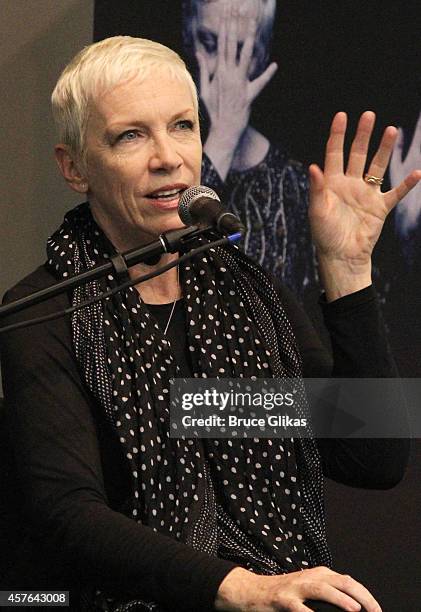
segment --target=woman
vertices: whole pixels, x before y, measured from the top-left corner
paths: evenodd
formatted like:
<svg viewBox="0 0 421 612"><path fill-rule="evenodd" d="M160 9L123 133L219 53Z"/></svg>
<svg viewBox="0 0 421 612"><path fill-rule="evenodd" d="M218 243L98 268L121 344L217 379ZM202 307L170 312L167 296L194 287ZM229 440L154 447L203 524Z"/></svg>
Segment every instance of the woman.
<svg viewBox="0 0 421 612"><path fill-rule="evenodd" d="M269 60L276 6L275 0L248 0L228 2L224 0L187 0L183 5L183 37L184 49L192 64L197 65L200 96L209 120L209 129L204 146L202 169L202 181L218 191L233 212L240 216L246 228L244 248L247 253L302 298L305 292L318 286L318 277L308 222L308 175L301 164L291 159L279 143L269 142L268 138L252 125L250 116L254 102L276 73L277 65Z"/></svg>
<svg viewBox="0 0 421 612"><path fill-rule="evenodd" d="M312 598L336 604L340 609L378 611L380 606L362 585L323 566L331 564L325 536L321 482L322 473L362 486L390 487L401 478L407 457L407 446L399 441L374 441L369 448L362 441L262 440L172 440L168 428L168 378L179 376L226 377L325 375L329 365L309 323L283 287L276 292L267 276L238 250L225 248L192 260L177 273L176 268L99 304L82 309L69 320L60 319L7 335L2 344L4 385L25 533L3 581L9 589L71 589L72 609L123 609L117 602L143 599L157 601L168 610L310 610L302 603ZM69 186L89 200L69 213L47 244L48 261L7 294L8 301L105 260L112 254L155 239L161 232L182 226L176 211L181 190L200 182L201 149L195 87L179 56L160 44L129 37L112 37L83 49L64 70L53 93L53 108L60 135L55 158ZM341 112L334 119L327 148L325 171L312 165L312 226L326 293L325 317L332 334L336 375L390 376L394 370L383 337L370 282L370 256L388 210L416 184L421 172L413 172L401 185L386 194L362 177L374 115L366 112L360 121L345 175L342 151L347 117ZM31 317L77 304L120 282L112 275L30 309ZM388 127L368 172L379 180L383 176L397 131ZM131 278L157 267L140 264L128 270ZM243 330L243 343L225 333L231 326ZM370 337L370 355L365 349L367 333ZM176 256L163 256L158 266Z"/></svg>
<svg viewBox="0 0 421 612"><path fill-rule="evenodd" d="M421 207L421 191L419 183L410 193L406 195L396 208L395 215L395 223L396 231L401 241L401 246L407 263L409 268L413 267L418 260L417 251L419 252L419 230ZM400 182L407 172L415 168L420 164L421 156L421 111L411 138L408 130L407 132L402 128L399 129L399 136L396 142L391 159L390 168L390 182L393 187ZM406 150L404 155L405 132L410 143Z"/></svg>

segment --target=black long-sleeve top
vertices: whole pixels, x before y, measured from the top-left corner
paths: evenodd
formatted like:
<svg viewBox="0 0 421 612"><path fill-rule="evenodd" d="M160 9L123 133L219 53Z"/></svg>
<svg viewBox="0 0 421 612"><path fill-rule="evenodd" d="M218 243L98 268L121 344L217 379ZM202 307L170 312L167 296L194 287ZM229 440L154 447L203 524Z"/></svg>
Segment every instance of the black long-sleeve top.
<svg viewBox="0 0 421 612"><path fill-rule="evenodd" d="M10 553L1 588L16 589L74 589L89 584L127 596L137 595L159 602L170 610L211 611L220 582L236 564L212 557L135 522L121 512L129 490L129 473L117 438L100 417L98 405L85 386L74 355L69 318L62 318L0 336L3 378L11 452L11 471L19 529L19 546ZM333 364L303 311L289 291L279 287L280 296L294 330L303 360L303 372L306 377L346 376L387 377L395 375L394 365L388 349L374 291L371 287L322 306L333 349ZM408 442L404 440L326 440L318 440L325 476L353 486L387 488L395 485L402 477L408 458ZM7 293L5 301L11 301L53 283L54 279L42 266ZM8 319L7 323L44 315L69 306L69 297L65 293ZM185 338L178 332L185 323L184 307L179 301L168 334L175 353L183 361ZM168 306L150 306L158 321L167 321Z"/></svg>

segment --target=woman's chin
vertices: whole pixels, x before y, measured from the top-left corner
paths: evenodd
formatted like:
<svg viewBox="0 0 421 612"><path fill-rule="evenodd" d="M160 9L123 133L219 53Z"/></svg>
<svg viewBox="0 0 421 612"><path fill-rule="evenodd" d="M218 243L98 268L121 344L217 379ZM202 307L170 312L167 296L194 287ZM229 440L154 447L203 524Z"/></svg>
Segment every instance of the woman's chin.
<svg viewBox="0 0 421 612"><path fill-rule="evenodd" d="M158 240L160 235L167 232L185 227L185 224L181 220L176 209L173 214L169 214L164 216L150 228L150 231L145 232L145 227L139 228L139 235L141 234L143 237L148 236L148 240L143 243L151 242L155 240Z"/></svg>

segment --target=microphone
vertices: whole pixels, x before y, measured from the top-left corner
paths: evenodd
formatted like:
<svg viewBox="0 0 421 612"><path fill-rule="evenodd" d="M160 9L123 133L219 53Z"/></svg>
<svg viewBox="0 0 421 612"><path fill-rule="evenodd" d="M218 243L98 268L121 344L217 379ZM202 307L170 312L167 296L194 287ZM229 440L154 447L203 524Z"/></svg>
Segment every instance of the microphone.
<svg viewBox="0 0 421 612"><path fill-rule="evenodd" d="M245 233L245 228L240 219L226 209L221 202L217 194L211 188L204 186L194 186L186 189L182 194L179 202L178 211L179 217L185 225L213 225L223 234Z"/></svg>

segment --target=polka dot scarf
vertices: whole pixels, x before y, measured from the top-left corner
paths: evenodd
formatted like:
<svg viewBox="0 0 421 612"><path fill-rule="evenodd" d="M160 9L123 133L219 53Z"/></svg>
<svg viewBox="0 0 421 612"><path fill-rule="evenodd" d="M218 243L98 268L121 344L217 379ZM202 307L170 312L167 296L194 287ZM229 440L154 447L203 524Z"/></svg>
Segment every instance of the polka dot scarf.
<svg viewBox="0 0 421 612"><path fill-rule="evenodd" d="M283 573L317 565L331 565L331 559L326 542L320 457L314 439L169 439L169 380L178 376L178 368L169 342L133 287L109 299L78 311L72 317L73 342L77 360L87 385L103 409L104 416L117 433L131 471L131 491L124 511L136 521L149 525L152 529L187 543L199 550L233 560L253 571L266 574ZM293 333L279 298L265 273L235 247L214 249L193 259L179 270L187 319L187 337L193 376L205 378L301 377L301 364ZM114 249L90 215L89 204L83 204L67 214L63 224L47 242L48 265L58 278L67 277L104 262ZM73 290L73 303L78 304L119 283L111 274L102 280L91 282ZM297 409L299 416L306 415L305 395L302 388Z"/></svg>

